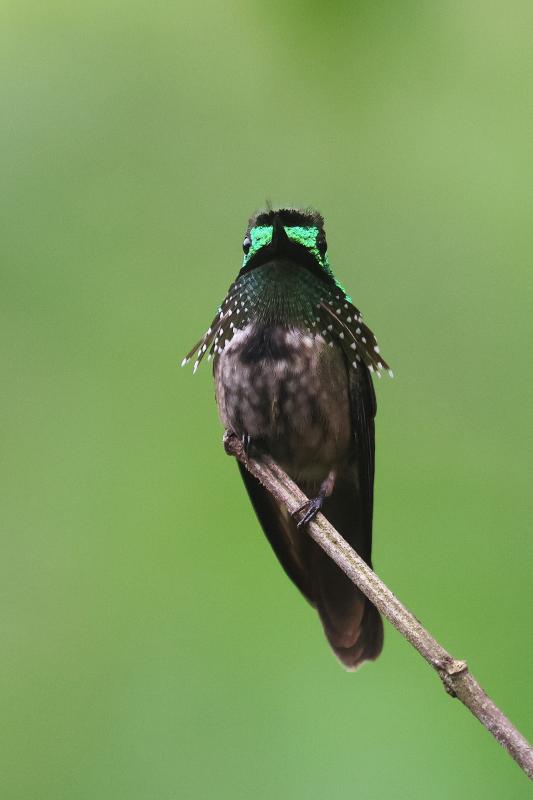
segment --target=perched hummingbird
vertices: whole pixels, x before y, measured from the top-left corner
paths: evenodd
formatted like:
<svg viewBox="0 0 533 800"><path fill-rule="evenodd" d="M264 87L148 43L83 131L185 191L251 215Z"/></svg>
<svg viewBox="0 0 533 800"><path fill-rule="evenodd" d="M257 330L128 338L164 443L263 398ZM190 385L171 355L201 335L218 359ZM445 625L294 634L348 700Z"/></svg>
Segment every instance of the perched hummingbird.
<svg viewBox="0 0 533 800"><path fill-rule="evenodd" d="M206 333L183 361L183 365L196 355L194 372L207 351L213 362L217 405L223 426L238 435L254 455L269 454L311 499L292 516L240 463L240 471L258 518L275 553L289 577L318 612L329 643L342 663L350 670L377 657L383 647L383 625L378 611L302 528L320 511L370 566L371 553L374 467L374 417L377 408L371 375L388 369L374 337L329 266L323 218L317 211L284 208L260 212L250 219L243 242L244 258L242 267Z"/></svg>

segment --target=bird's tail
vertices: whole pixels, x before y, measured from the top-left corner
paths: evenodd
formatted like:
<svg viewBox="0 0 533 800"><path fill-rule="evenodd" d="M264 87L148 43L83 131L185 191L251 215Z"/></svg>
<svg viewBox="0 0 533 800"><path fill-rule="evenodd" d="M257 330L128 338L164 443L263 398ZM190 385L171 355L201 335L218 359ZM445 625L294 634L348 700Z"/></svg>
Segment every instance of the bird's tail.
<svg viewBox="0 0 533 800"><path fill-rule="evenodd" d="M377 610L318 545L310 537L307 531L298 529L292 515L239 463L239 468L258 517L274 551L287 574L318 612L328 640L335 653L347 669L354 670L364 661L376 659L382 649L383 629L381 618ZM324 514L365 561L370 565L371 533L371 519L368 512L365 514L353 484L339 482L323 507ZM304 487L304 491L311 496L315 487Z"/></svg>
<svg viewBox="0 0 533 800"><path fill-rule="evenodd" d="M381 617L375 606L371 603L326 554L315 545L316 549L313 555L313 570L316 581L315 603L328 641L338 658L348 670L355 670L363 661L376 659L382 650L383 642L383 626Z"/></svg>
<svg viewBox="0 0 533 800"><path fill-rule="evenodd" d="M313 542L312 565L315 587L315 603L327 638L336 655L347 669L354 670L364 661L376 659L382 650L383 642L383 625L381 617L377 609L318 545ZM361 513L361 507L355 508L353 487L338 485L323 506L324 514L362 558L371 566L371 519Z"/></svg>

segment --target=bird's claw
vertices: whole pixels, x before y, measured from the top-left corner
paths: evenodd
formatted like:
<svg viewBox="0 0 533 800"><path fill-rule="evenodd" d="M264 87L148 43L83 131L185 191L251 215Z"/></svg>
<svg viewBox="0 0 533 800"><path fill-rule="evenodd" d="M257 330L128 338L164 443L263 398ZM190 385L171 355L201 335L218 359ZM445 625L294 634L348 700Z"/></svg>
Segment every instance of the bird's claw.
<svg viewBox="0 0 533 800"><path fill-rule="evenodd" d="M250 452L252 442L252 438L249 434L245 433L241 435L241 440L243 447L245 455L248 456Z"/></svg>
<svg viewBox="0 0 533 800"><path fill-rule="evenodd" d="M297 527L298 529L306 525L314 519L320 510L324 501L324 497L320 495L316 497L308 500L299 507L292 513L292 517L297 518L301 513L302 516L297 523Z"/></svg>

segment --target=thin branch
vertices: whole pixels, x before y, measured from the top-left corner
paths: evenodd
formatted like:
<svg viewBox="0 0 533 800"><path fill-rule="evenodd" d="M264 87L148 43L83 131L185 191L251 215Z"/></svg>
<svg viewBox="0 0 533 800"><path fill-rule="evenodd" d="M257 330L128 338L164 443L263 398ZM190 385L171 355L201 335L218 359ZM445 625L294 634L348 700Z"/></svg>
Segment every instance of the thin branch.
<svg viewBox="0 0 533 800"><path fill-rule="evenodd" d="M322 514L318 514L314 521L307 526L308 533L321 548L331 557L350 579L438 673L447 692L461 701L507 751L529 777L533 780L533 749L526 739L490 699L469 671L466 662L452 657L405 607L341 536ZM240 440L233 434L225 432L224 445L227 453L236 457L265 488L292 513L308 499L297 486L271 458L266 456L258 460L247 456Z"/></svg>

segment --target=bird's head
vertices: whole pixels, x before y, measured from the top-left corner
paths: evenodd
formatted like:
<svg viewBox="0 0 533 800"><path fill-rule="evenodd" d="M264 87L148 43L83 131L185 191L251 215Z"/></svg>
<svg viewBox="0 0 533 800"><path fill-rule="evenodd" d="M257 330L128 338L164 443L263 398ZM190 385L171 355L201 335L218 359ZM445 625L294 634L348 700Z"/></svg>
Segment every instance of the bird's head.
<svg viewBox="0 0 533 800"><path fill-rule="evenodd" d="M260 266L280 261L291 262L306 267L323 279L334 281L328 259L323 217L317 212L309 209L303 210L283 208L263 211L253 215L249 221L243 242L244 259L240 274L244 274Z"/></svg>
<svg viewBox="0 0 533 800"><path fill-rule="evenodd" d="M213 321L204 336L182 361L185 365L196 352L195 371L206 352L216 360L236 331L243 331L251 324L260 319L270 324L300 327L309 334L320 335L329 346L340 345L349 363L356 370L359 361L380 377L382 369L388 369L372 332L363 322L361 315L344 288L333 274L328 259L323 217L317 212L309 209L280 208L264 210L253 215L249 221L243 242L244 260L238 276L232 284ZM284 280L284 276L292 274L298 279L294 282ZM319 279L314 280L306 271Z"/></svg>

